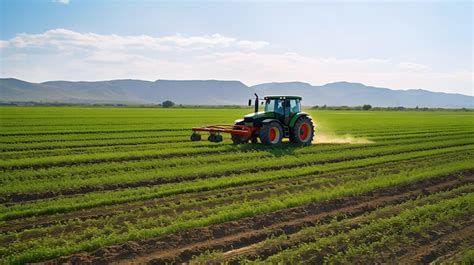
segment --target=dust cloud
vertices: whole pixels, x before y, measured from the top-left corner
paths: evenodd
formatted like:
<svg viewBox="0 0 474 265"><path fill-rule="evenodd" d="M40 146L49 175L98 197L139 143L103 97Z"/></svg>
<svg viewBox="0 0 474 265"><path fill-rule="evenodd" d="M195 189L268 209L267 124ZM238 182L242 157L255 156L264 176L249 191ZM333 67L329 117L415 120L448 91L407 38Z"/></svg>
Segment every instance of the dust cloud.
<svg viewBox="0 0 474 265"><path fill-rule="evenodd" d="M337 136L337 135L326 133L319 132L315 132L315 135L312 142L314 144L326 144L330 143L337 144L369 144L374 142L364 138L354 137L350 135Z"/></svg>

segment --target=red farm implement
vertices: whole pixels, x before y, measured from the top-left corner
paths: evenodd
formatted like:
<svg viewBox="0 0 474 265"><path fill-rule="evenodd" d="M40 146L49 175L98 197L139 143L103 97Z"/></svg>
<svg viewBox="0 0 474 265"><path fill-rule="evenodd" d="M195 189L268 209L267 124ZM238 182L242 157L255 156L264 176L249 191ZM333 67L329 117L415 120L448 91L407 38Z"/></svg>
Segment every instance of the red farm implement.
<svg viewBox="0 0 474 265"><path fill-rule="evenodd" d="M212 142L221 142L223 139L221 133L227 133L232 135L232 137L238 137L248 139L250 139L257 129L258 128L241 125L209 125L211 126L200 127L196 127L192 128L193 133L191 137L191 141L197 141L201 140L201 136L198 132L208 132L209 134L208 140Z"/></svg>

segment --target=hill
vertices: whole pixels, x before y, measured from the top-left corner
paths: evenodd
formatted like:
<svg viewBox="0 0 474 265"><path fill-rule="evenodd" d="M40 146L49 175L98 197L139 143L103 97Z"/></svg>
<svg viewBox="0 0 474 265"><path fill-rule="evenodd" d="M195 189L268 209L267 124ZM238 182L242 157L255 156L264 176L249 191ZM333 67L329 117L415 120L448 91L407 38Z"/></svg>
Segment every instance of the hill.
<svg viewBox="0 0 474 265"><path fill-rule="evenodd" d="M159 103L165 100L171 100L179 104L196 105L243 105L255 92L260 95L271 94L297 94L303 97L305 105L352 106L367 104L383 107L394 107L399 106L412 107L473 108L473 97L464 95L433 92L421 89L405 90L394 90L387 88L373 87L358 83L338 82L317 86L301 82L265 83L249 87L239 81L201 80L156 80L155 82L139 80L118 80L87 82L57 81L51 81L40 83L33 83L11 78L2 78L0 82L0 102L25 102L29 101L40 102L91 103L113 103L136 104Z"/></svg>

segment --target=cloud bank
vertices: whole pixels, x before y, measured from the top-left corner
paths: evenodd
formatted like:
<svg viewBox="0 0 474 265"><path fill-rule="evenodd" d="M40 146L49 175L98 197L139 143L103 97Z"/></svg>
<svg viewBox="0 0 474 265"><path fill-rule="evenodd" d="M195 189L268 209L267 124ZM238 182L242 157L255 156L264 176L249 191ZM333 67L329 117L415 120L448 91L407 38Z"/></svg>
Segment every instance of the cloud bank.
<svg viewBox="0 0 474 265"><path fill-rule="evenodd" d="M113 34L100 34L88 32L79 32L59 28L37 34L21 33L8 40L0 40L0 73L2 77L13 77L33 81L60 80L98 80L132 78L149 80L164 79L215 79L240 80L249 85L273 81L288 81L295 80L318 84L344 80L391 88L422 88L435 91L454 92L472 95L473 76L472 69L460 69L450 72L435 72L428 66L418 62L396 62L386 58L345 58L308 56L290 51L280 50L267 41L240 39L219 34L196 36L187 36L179 34L157 37L145 35L124 36Z"/></svg>

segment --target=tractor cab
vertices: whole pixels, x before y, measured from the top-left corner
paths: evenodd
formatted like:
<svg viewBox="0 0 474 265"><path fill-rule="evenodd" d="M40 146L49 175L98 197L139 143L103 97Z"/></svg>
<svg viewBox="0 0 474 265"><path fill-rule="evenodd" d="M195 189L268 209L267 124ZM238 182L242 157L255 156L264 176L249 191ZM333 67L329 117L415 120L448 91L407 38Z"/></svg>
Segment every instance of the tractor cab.
<svg viewBox="0 0 474 265"><path fill-rule="evenodd" d="M284 124L288 124L294 115L301 112L301 97L295 96L264 96L265 104L265 112L270 113L274 113L275 118Z"/></svg>

